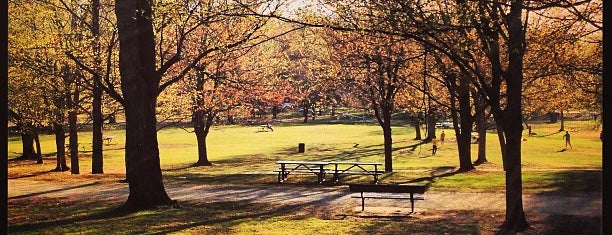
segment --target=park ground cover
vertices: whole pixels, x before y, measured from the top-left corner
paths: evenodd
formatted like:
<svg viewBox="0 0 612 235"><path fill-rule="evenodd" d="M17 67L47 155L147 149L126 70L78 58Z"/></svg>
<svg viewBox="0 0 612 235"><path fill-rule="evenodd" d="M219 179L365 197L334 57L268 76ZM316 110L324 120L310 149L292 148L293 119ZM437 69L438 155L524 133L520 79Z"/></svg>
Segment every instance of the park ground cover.
<svg viewBox="0 0 612 235"><path fill-rule="evenodd" d="M119 188L118 194L101 194L91 198L85 193L50 198L45 196L9 197L9 229L21 233L169 233L304 234L364 234L368 233L413 234L431 234L449 232L455 234L492 234L503 220L503 211L459 211L429 212L420 217L353 216L344 210L323 210L306 202L299 206L283 203L236 201L179 200L179 206L124 215L113 212L125 200L127 184L117 183L124 178L123 129L106 130L105 135L114 136L112 143L105 145L104 175L92 175L88 172L91 168L87 144L91 134L84 132L79 135L83 147L80 158L81 175L72 175L68 172L48 172L55 167L52 136L41 136L43 151L47 152L44 165L21 161L9 161L9 180L20 180L34 184L63 186L92 184ZM258 126L220 126L213 129L208 139L209 160L215 165L195 167L191 165L197 161L195 135L180 128L167 128L159 132L160 159L166 185L170 187L194 187L203 185L215 187L255 185L264 190L284 190L299 187L319 189L344 189L347 183L370 181L369 177L344 178L341 185L316 185L311 176L293 177L285 184L276 184L276 175L271 172L276 166L274 160L330 160L383 161L382 133L379 126L371 124L301 124L285 123L276 125L274 133L259 131ZM523 187L526 194L601 197L601 143L598 132L590 121L575 121L565 123L572 136L572 149L565 149L559 124L534 124L536 135L523 141ZM394 126L394 172L382 176L381 183L429 183L432 191L503 194L505 182L496 134L487 134L487 157L489 162L468 173L435 175L438 170L453 170L458 164L456 145L452 142L445 142L434 157L430 152L431 146L414 140L414 131L407 126ZM547 231L567 232L576 231L598 232L599 218L571 215L529 214L528 218L537 234ZM9 159L19 156L20 138L9 138ZM297 143L306 143L306 153L297 154ZM452 130L446 128L447 138L452 137ZM473 144L473 156L478 147ZM346 216L339 219L338 214ZM231 198L237 195L226 195Z"/></svg>

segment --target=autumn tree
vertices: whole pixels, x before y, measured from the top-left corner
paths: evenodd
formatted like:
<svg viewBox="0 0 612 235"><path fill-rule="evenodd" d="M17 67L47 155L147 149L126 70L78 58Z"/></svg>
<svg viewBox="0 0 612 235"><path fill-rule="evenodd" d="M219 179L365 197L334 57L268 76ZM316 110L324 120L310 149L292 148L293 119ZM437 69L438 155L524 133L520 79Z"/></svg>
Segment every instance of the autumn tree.
<svg viewBox="0 0 612 235"><path fill-rule="evenodd" d="M8 88L9 94L7 103L8 105L8 120L15 124L21 134L22 142L22 155L17 159L34 160L41 165L43 162L39 137L39 130L46 125L46 118L42 116L44 113L40 108L39 104L43 102L43 97L35 94L37 92L36 87L35 80L29 79L29 76L25 76L14 70L11 64L9 70L12 76L8 83Z"/></svg>
<svg viewBox="0 0 612 235"><path fill-rule="evenodd" d="M20 131L22 136L23 153L22 158L37 160L37 164L43 162L40 144L38 140L38 133L40 129L48 126L47 110L45 106L40 107L44 100L44 94L39 88L41 83L36 79L38 75L36 70L31 69L30 65L34 63L31 58L41 46L35 31L43 31L45 28L41 20L41 16L35 13L40 9L35 4L29 3L23 11L10 11L10 22L9 26L10 30L8 47L9 53L9 70L12 78L8 80L8 116L10 121L16 124ZM10 1L8 6L12 9L19 7L25 3L18 1ZM36 144L36 152L33 147L34 141Z"/></svg>
<svg viewBox="0 0 612 235"><path fill-rule="evenodd" d="M206 26L218 20L228 22L228 18L224 17L233 9L253 11L259 9L260 5L247 6L233 2L219 5L213 2L199 2L194 4L179 2L160 2L154 7L150 1L136 1L116 0L115 7L119 36L119 66L121 78L122 102L125 111L126 119L126 176L129 183L130 194L123 208L130 209L139 209L172 203L164 188L159 160L159 153L156 129L156 102L159 95L164 89L180 80L205 57L211 53L226 48L230 48L248 41L262 26L264 22L253 19L252 23L244 25L244 31L220 45L216 45L201 51L190 59L190 63L181 63L187 42L212 33L206 31ZM176 71L169 76L165 77L170 70ZM198 30L202 30L205 34L197 34ZM154 26L160 26L155 30Z"/></svg>
<svg viewBox="0 0 612 235"><path fill-rule="evenodd" d="M333 70L329 70L329 60L324 59L328 55L328 51L324 41L318 36L317 29L307 29L303 28L295 28L295 31L276 40L277 44L277 53L279 57L285 59L287 64L277 69L279 76L289 84L289 97L296 101L296 106L300 107L303 117L303 122L307 124L309 117L315 120L317 115L317 109L320 109L327 100L330 90L326 89L328 81L332 75ZM285 30L292 30L290 28Z"/></svg>
<svg viewBox="0 0 612 235"><path fill-rule="evenodd" d="M117 44L116 33L116 26L110 10L112 9L111 2L107 1L93 0L89 3L58 0L57 8L68 13L78 24L79 29L82 33L82 39L78 40L82 42L80 46L66 51L66 55L76 63L83 72L92 77L83 81L86 86L91 93L91 111L89 112L92 120L92 174L103 174L103 124L104 120L103 113L103 95L104 90L117 100L120 100L119 95L115 90L116 82L113 74L115 67L111 64L117 60L112 56Z"/></svg>
<svg viewBox="0 0 612 235"><path fill-rule="evenodd" d="M567 6L579 5L583 3L561 1L550 3L513 1L495 1L491 2L458 2L455 9L453 5L435 8L436 3L420 6L420 9L442 9L436 14L429 15L438 17L411 17L415 14L404 14L409 21L404 21L404 27L397 27L406 37L414 38L446 55L449 60L463 72L469 74L470 81L481 95L487 102L498 127L498 134L502 151L502 156L506 179L506 219L499 232L504 233L512 233L525 230L528 226L523 208L522 197L521 163L522 121L523 102L522 97L524 74L525 51L529 48L526 35L530 26L529 19L535 15L527 13L549 9L551 5L559 4ZM438 32L446 30L475 35L477 43L475 49L470 50L460 43L450 44L437 34L428 33L429 29ZM454 24L445 24L436 20L451 17ZM419 13L419 8L409 8ZM423 33L414 30L421 29Z"/></svg>
<svg viewBox="0 0 612 235"><path fill-rule="evenodd" d="M525 49L525 29L522 17L524 6L522 1L513 1L508 3L507 7L502 7L504 2L459 2L449 13L444 7L440 13L440 18L458 16L456 23L467 26L471 30L459 29L459 33L475 33L479 47L483 50L471 51L466 55L464 45L458 44L449 45L435 34L424 33L423 36L415 36L424 43L446 54L451 61L465 73L483 96L488 98L488 102L494 117L501 130L500 142L503 146L502 155L506 177L506 219L501 229L500 233L512 233L525 230L528 226L523 209L522 198L521 165L522 117L521 113L522 107L521 95L523 78L523 57ZM406 14L410 21L406 22L408 27L401 29L408 34L417 26L427 26L435 22L428 18L416 18ZM474 66L479 58L485 58L486 69Z"/></svg>
<svg viewBox="0 0 612 235"><path fill-rule="evenodd" d="M244 80L245 76L238 63L234 63L239 59L231 56L230 52L222 58L217 58L214 63L206 66L196 66L192 79L195 83L193 99L193 109L192 120L198 143L198 162L194 165L203 166L213 165L208 159L208 152L206 143L206 139L215 120L221 113L230 111L240 106L252 87L253 83Z"/></svg>
<svg viewBox="0 0 612 235"><path fill-rule="evenodd" d="M16 17L17 21L24 24L20 26L14 25L16 36L14 44L14 49L11 54L15 70L28 71L20 74L30 76L34 76L39 86L36 90L43 98L40 106L41 114L37 116L47 120L37 122L51 125L56 138L57 171L64 171L69 169L66 163L65 154L65 124L67 116L71 127L70 143L73 174L79 174L78 159L78 142L76 134L76 115L79 110L78 104L80 100L79 95L82 89L79 79L82 75L76 71L76 65L72 63L63 55L63 51L80 43L81 34L77 26L79 22L65 12L58 10L56 6L52 4L33 2L22 2L31 6L32 14L26 17Z"/></svg>
<svg viewBox="0 0 612 235"><path fill-rule="evenodd" d="M525 110L525 117L542 115L541 111L560 113L560 131L564 130L564 114L571 110L583 110L596 111L601 110L602 68L602 53L600 1L586 1L586 3L574 6L559 6L549 9L536 12L538 17L531 24L539 29L527 35L527 40L531 42L526 54L526 84L524 88Z"/></svg>
<svg viewBox="0 0 612 235"><path fill-rule="evenodd" d="M409 121L410 126L415 129L415 136L414 140L420 140L424 139L423 135L421 130L425 120L424 112L423 111L426 106L426 96L421 96L416 94L422 93L417 89L407 87L406 91L403 92L398 95L398 108L404 111Z"/></svg>
<svg viewBox="0 0 612 235"><path fill-rule="evenodd" d="M449 2L427 1L423 2L403 1L369 1L357 7L353 4L349 5L344 2L329 2L339 14L349 12L351 17L339 17L345 21L331 26L337 29L373 31L413 39L432 49L443 54L463 73L469 75L470 81L481 95L486 98L500 131L500 142L506 177L506 219L499 233L512 233L525 230L528 226L522 204L521 157L522 109L523 58L525 49L525 33L527 25L523 15L529 7L522 1L464 2L466 1ZM450 31L476 35L478 46L472 50L463 43L451 44L439 37L439 33ZM365 22L376 21L375 28ZM308 25L324 25L317 21ZM452 24L445 24L450 17Z"/></svg>
<svg viewBox="0 0 612 235"><path fill-rule="evenodd" d="M383 131L385 164L385 172L393 172L392 159L392 139L391 116L396 109L398 95L407 85L407 80L412 79L416 76L414 61L421 56L413 44L401 39L391 37L387 38L377 37L377 35L363 35L348 33L339 33L334 35L332 44L337 54L336 61L342 65L342 78L344 84L353 88L370 108Z"/></svg>

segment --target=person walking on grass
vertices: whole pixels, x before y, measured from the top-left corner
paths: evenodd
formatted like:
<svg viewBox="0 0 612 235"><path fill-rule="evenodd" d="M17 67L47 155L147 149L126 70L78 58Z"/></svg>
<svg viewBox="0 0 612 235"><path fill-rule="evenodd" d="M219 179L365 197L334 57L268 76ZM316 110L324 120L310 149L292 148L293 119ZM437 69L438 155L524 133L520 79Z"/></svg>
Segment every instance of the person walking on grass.
<svg viewBox="0 0 612 235"><path fill-rule="evenodd" d="M568 131L565 131L567 132L563 135L563 139L565 139L565 146L566 150L569 144L570 150L572 147L570 139L570 135Z"/></svg>
<svg viewBox="0 0 612 235"><path fill-rule="evenodd" d="M431 144L432 142L432 156L436 154L437 150L437 144L438 140L435 138L433 138Z"/></svg>
<svg viewBox="0 0 612 235"><path fill-rule="evenodd" d="M269 123L267 123L266 126L266 128L272 131L273 132L274 131L273 126Z"/></svg>

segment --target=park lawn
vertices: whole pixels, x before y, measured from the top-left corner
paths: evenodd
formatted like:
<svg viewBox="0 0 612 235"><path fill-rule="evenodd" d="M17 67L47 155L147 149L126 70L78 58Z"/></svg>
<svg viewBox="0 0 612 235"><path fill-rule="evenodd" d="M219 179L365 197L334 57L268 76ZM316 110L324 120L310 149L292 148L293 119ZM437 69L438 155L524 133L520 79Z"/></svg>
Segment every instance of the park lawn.
<svg viewBox="0 0 612 235"><path fill-rule="evenodd" d="M258 126L223 126L213 127L208 138L209 159L214 166L192 166L197 160L197 148L195 135L180 128L165 128L158 132L161 166L167 179L205 183L241 183L247 180L252 183L276 183L276 175L271 173L277 166L275 160L306 160L384 162L381 127L373 124L302 124L283 123L275 125L275 131L261 131ZM422 144L414 139L414 129L404 126L395 126L393 130L393 162L394 172L385 174L381 178L383 183L408 183L412 182L433 183L433 187L442 187L446 190L473 191L503 190L505 183L499 143L495 132L487 133L487 163L476 167L476 171L465 174L447 175L432 177L458 168L457 143L447 141L441 144L436 155L432 157L430 144ZM592 129L590 120L566 122L566 129L572 129L572 149L564 150L563 133L558 132L559 124L533 124L538 135L525 138L522 144L522 156L523 174L527 184L531 178L560 178L554 175L584 172L590 180L601 170L602 158L602 149L598 131ZM58 176L64 180L80 177L98 179L105 177L91 175L90 132L81 132L79 136L81 153L80 162L81 176L73 176L69 172L47 173L55 165L54 136L45 134L40 137L46 164L40 165L29 162L10 162L8 175L13 178L25 175L53 178ZM104 175L122 178L125 172L124 157L125 132L120 129L107 130L104 134L113 137L112 144L104 144ZM21 147L20 137L10 137L8 155L10 159L20 155ZM312 183L313 177L303 176L290 179L293 183ZM369 180L368 176L346 178L346 182ZM305 143L306 153L297 153L298 143ZM450 179L465 183L444 184L439 178ZM472 157L476 160L477 144L472 144ZM447 139L454 137L453 129L446 129Z"/></svg>
<svg viewBox="0 0 612 235"><path fill-rule="evenodd" d="M242 202L180 202L179 207L145 211L126 215L117 215L113 210L121 205L126 199L116 197L87 199L67 197L46 200L14 199L9 201L9 222L13 231L26 234L53 234L76 233L82 234L119 233L133 234L150 233L205 234L367 234L389 233L434 234L443 231L458 234L492 234L503 221L503 212L453 211L442 214L425 213L417 219L403 218L384 219L352 216L338 217L339 212L319 210L313 207L287 211L284 206ZM347 183L370 182L370 176L343 178L340 185L316 185L314 176L291 177L288 183L280 185L276 182L277 176L271 172L277 167L275 160L334 160L383 162L382 132L379 126L372 124L276 124L274 132L260 132L258 126L222 126L213 128L208 139L209 159L214 166L191 166L198 160L194 134L179 128L166 128L158 132L161 165L166 185L231 185L260 184L265 187L291 187L295 185L315 187L346 187ZM523 190L525 194L588 195L600 196L602 149L598 131L591 129L592 122L566 122L566 129L572 128L572 149L565 150L558 124L534 124L536 135L523 141ZM381 175L381 183L403 183L430 184L430 191L482 192L505 193L505 179L496 133L487 133L487 163L476 167L472 172L455 174L458 163L456 142L444 142L435 156L430 155L431 145L414 141L414 129L404 126L396 126L393 131L394 151L394 172ZM114 183L125 178L124 157L124 132L120 129L106 130L105 135L114 136L112 144L104 144L104 175L91 175L90 146L91 133L79 133L81 147L85 147L80 156L81 175L72 175L68 172L48 172L55 167L54 136L41 135L45 164L35 164L30 161L9 161L9 179L23 178L79 184L94 183ZM550 223L568 220L597 226L598 218L539 215L529 215L530 223L541 231L560 229L581 229L560 227ZM8 154L9 159L19 157L21 149L20 137L10 137ZM297 153L297 143L306 143L306 153ZM446 129L447 139L455 134L451 129ZM474 161L478 145L472 145Z"/></svg>
<svg viewBox="0 0 612 235"><path fill-rule="evenodd" d="M180 202L179 206L167 207L127 214L114 211L125 199L116 197L92 199L70 197L60 198L33 199L27 197L21 200L11 199L18 204L9 204L9 231L13 234L316 234L439 234L443 231L449 234L494 234L504 217L503 211L422 211L413 216L393 216L388 218L376 216L355 216L349 211L337 211L320 208L313 204L303 207L242 201L211 202L203 201L190 201ZM562 215L529 214L528 218L532 228L530 232L523 234L596 233L600 223L599 218Z"/></svg>

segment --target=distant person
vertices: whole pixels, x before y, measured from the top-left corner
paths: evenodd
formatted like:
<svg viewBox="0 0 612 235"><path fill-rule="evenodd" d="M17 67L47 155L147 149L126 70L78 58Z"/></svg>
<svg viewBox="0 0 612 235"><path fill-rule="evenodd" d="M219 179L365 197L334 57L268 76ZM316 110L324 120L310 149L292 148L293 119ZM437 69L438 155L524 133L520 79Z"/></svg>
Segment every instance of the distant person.
<svg viewBox="0 0 612 235"><path fill-rule="evenodd" d="M432 143L432 155L435 155L437 151L437 144L438 140L434 138L431 143Z"/></svg>
<svg viewBox="0 0 612 235"><path fill-rule="evenodd" d="M531 137L533 135L532 130L532 126L528 126L528 137Z"/></svg>
<svg viewBox="0 0 612 235"><path fill-rule="evenodd" d="M440 140L441 144L444 142L445 138L445 133L443 130L440 135Z"/></svg>
<svg viewBox="0 0 612 235"><path fill-rule="evenodd" d="M273 126L269 123L267 123L266 126L267 129L269 129L273 132L274 131Z"/></svg>
<svg viewBox="0 0 612 235"><path fill-rule="evenodd" d="M600 139L603 143L603 131L604 130L600 131Z"/></svg>
<svg viewBox="0 0 612 235"><path fill-rule="evenodd" d="M565 131L567 132L563 135L563 139L565 139L565 148L567 148L568 144L571 149L572 147L570 137L570 135L568 131Z"/></svg>

